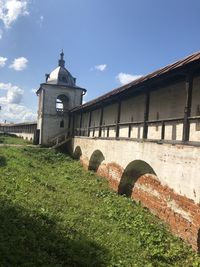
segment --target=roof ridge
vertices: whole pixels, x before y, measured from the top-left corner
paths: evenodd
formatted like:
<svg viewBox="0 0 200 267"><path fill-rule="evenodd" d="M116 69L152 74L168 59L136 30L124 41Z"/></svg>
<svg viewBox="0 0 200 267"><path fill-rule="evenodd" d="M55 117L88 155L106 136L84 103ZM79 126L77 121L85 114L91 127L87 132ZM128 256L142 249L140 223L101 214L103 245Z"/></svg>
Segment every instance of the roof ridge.
<svg viewBox="0 0 200 267"><path fill-rule="evenodd" d="M109 96L111 96L121 92L125 90L130 88L132 86L137 85L141 82L145 82L145 81L161 75L178 68L179 67L184 66L191 62L195 61L194 59L197 57L196 61L200 59L200 51L199 51L183 58L158 69L143 76L131 82L116 88L115 88L108 92L96 98L89 101L84 104L73 109L74 110L86 107L99 102L100 101L107 98Z"/></svg>

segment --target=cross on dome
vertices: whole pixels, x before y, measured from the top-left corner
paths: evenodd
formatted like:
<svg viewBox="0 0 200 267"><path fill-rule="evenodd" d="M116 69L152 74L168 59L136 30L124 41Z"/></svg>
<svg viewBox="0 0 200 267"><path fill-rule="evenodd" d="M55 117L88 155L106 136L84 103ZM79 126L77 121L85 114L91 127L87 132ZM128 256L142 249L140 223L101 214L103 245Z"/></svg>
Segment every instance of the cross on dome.
<svg viewBox="0 0 200 267"><path fill-rule="evenodd" d="M63 49L60 54L60 58L58 61L58 67L51 72L50 74L46 74L46 83L51 84L62 85L76 87L76 80L71 74L65 67L65 65L64 54Z"/></svg>
<svg viewBox="0 0 200 267"><path fill-rule="evenodd" d="M58 66L65 68L65 64L64 55L63 48L60 54L60 58L58 62Z"/></svg>

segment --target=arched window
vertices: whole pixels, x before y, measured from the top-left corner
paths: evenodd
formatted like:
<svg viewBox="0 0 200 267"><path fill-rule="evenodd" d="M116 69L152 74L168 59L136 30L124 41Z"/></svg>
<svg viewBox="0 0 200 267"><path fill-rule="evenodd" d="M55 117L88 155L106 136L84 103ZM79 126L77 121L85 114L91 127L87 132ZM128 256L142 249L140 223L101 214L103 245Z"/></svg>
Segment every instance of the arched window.
<svg viewBox="0 0 200 267"><path fill-rule="evenodd" d="M67 112L68 110L68 104L69 100L67 96L65 95L59 95L56 100L56 111L59 112Z"/></svg>

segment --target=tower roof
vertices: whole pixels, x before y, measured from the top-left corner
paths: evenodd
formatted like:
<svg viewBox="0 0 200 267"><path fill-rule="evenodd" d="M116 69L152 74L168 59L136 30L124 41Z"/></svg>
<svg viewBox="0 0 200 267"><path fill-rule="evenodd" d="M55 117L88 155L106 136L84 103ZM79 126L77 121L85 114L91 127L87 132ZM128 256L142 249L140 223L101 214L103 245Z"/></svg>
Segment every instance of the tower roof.
<svg viewBox="0 0 200 267"><path fill-rule="evenodd" d="M60 58L58 61L58 67L51 72L51 73L46 75L47 79L46 78L46 83L51 84L71 86L76 86L76 80L71 74L65 67L65 63L63 50L60 54Z"/></svg>

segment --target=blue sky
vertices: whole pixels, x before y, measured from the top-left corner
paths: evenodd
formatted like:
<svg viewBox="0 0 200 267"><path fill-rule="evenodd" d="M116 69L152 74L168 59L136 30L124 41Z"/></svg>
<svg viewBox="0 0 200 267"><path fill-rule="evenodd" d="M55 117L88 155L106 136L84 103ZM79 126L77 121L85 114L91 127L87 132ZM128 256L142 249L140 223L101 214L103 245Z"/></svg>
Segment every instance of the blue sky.
<svg viewBox="0 0 200 267"><path fill-rule="evenodd" d="M77 78L77 85L88 89L85 101L92 99L140 76L148 73L184 57L192 53L200 50L200 0L170 0L166 1L156 0L47 0L0 0L0 104L3 108L0 112L0 122L5 120L16 122L36 119L37 105L37 97L34 92L45 79L45 73L49 73L56 67L60 51L64 50L67 69Z"/></svg>

